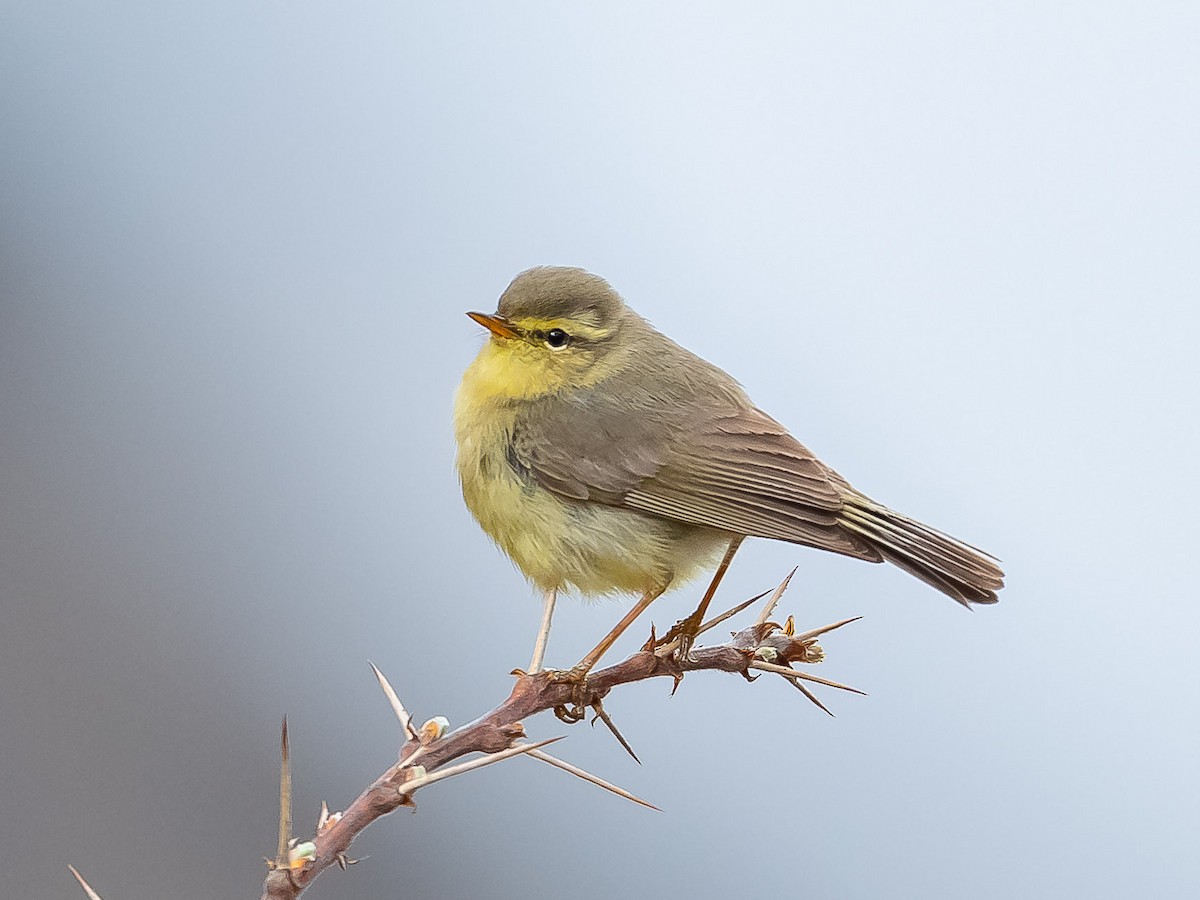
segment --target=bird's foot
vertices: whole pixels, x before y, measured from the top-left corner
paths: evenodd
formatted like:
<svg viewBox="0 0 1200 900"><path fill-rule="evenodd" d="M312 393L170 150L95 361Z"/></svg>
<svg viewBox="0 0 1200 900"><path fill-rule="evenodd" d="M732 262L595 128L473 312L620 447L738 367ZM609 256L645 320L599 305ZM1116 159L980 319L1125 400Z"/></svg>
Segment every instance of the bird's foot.
<svg viewBox="0 0 1200 900"><path fill-rule="evenodd" d="M676 623L655 643L655 647L664 647L673 643L677 644L672 657L678 662L683 662L691 659L691 650L702 626L703 609L699 609Z"/></svg>
<svg viewBox="0 0 1200 900"><path fill-rule="evenodd" d="M652 636L650 641L641 649L653 652L663 651L660 655L661 664L665 665L675 681L671 692L673 696L684 678L684 664L692 659L691 650L702 626L703 606L676 623L660 638L656 639Z"/></svg>
<svg viewBox="0 0 1200 900"><path fill-rule="evenodd" d="M550 683L559 684L567 684L572 686L570 704L560 704L554 707L553 712L557 718L567 724L574 724L583 720L586 716L589 704L588 673L591 667L581 663L568 670L547 670Z"/></svg>

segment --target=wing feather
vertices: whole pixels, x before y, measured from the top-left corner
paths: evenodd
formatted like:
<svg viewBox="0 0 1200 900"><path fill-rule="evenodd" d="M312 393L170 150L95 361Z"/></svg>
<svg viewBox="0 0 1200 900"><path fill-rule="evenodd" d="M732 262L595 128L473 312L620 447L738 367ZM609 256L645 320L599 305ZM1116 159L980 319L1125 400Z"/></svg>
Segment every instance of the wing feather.
<svg viewBox="0 0 1200 900"><path fill-rule="evenodd" d="M839 526L838 516L843 506L841 480L771 418L754 407L722 404L715 413L687 405L646 409L615 422L605 407L581 404L570 410L570 427L560 429L552 439L542 439L526 422L515 437L516 454L543 487L575 500L592 500L698 525L741 534L796 542L876 561L880 554L858 535Z"/></svg>

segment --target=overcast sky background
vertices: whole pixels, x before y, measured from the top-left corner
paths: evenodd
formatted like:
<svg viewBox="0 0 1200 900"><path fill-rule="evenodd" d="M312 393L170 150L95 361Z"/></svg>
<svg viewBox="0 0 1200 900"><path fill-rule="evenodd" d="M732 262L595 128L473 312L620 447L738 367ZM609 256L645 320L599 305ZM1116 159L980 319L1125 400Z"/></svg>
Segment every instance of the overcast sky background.
<svg viewBox="0 0 1200 900"><path fill-rule="evenodd" d="M823 692L832 720L778 680L690 676L672 700L665 682L624 689L607 704L645 762L636 767L605 733L543 716L528 723L535 737L569 733L560 753L663 806L651 814L532 761L518 760L422 792L419 811L376 823L353 848L369 861L319 880L313 898L747 896L776 890L811 897L1197 897L1200 685L1196 564L1200 134L1196 4L329 4L213 1L199 4L11 2L0 5L0 751L0 896L79 897L64 865L75 863L106 899L254 897L274 842L279 715L292 722L298 828L312 828L321 799L340 809L395 758L397 727L366 666L377 661L415 714L465 722L501 701L529 652L540 609L529 588L465 513L452 469L451 394L482 337L462 311L489 308L515 272L542 262L597 270L664 331L738 376L758 403L867 493L1001 555L1010 577L1000 606L968 613L900 571L761 540L739 555L723 595L732 603L800 569L783 609L806 627L861 613L865 620L828 638L822 674L868 690L867 698ZM569 666L621 615L621 604L561 605L548 660ZM687 612L698 588L660 600L650 616L661 628Z"/></svg>

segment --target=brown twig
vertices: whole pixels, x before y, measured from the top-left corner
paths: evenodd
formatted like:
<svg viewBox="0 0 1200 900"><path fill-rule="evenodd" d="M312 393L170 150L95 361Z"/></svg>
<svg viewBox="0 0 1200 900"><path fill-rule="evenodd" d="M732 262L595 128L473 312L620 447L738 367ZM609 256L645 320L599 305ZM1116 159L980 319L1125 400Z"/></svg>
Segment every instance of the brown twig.
<svg viewBox="0 0 1200 900"><path fill-rule="evenodd" d="M413 806L412 793L437 780L522 754L551 764L645 806L656 807L591 774L547 754L539 749L553 740L525 743L524 720L540 712L578 703L600 710L604 698L617 686L657 677L681 678L684 672L703 670L736 673L752 681L751 669L780 674L800 688L811 701L826 709L799 681L803 680L852 691L844 685L791 669L791 663L819 663L824 657L815 637L847 622L795 635L766 619L786 585L784 581L761 618L721 645L693 648L687 656L673 654L674 642L655 648L653 639L641 650L615 665L591 672L583 689L548 672L520 676L507 699L492 711L446 735L434 719L417 731L388 681L376 667L372 667L408 738L399 751L399 761L374 781L343 813L330 815L324 808L314 838L301 844L290 838L288 858L275 861L263 884L261 900L295 900L328 866L350 864L347 853L353 839L374 821L404 806ZM472 753L487 754L471 762L449 767L450 763ZM712 625L746 607L741 607L715 618Z"/></svg>

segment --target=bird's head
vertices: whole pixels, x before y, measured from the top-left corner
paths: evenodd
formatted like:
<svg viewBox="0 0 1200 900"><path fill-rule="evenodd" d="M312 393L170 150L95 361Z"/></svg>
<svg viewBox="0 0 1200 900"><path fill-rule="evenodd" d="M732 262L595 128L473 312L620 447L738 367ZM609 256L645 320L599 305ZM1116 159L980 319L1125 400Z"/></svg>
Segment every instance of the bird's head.
<svg viewBox="0 0 1200 900"><path fill-rule="evenodd" d="M605 280L580 268L557 267L537 267L519 274L502 294L495 313L468 312L468 316L491 332L491 338L481 351L477 362L494 397L521 399L593 385L610 371L613 351L626 344L637 317Z"/></svg>

